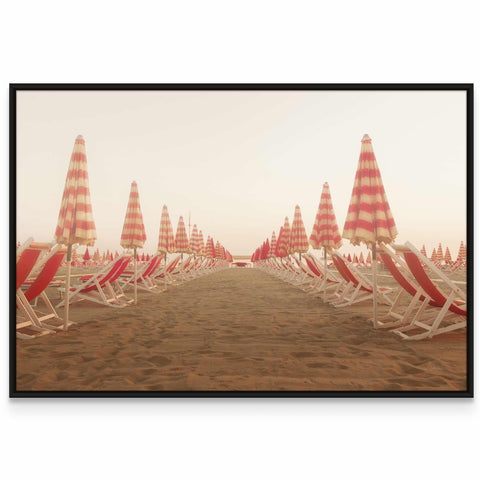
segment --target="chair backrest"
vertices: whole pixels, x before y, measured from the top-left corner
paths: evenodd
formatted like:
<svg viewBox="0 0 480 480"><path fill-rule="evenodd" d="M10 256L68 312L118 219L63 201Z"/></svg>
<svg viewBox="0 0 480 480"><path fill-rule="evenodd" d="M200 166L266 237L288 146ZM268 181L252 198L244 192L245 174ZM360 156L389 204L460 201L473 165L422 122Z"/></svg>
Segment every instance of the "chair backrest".
<svg viewBox="0 0 480 480"><path fill-rule="evenodd" d="M354 284L355 288L359 283L359 281L353 273L343 258L338 253L332 252L332 259L337 270L344 279L345 280Z"/></svg>
<svg viewBox="0 0 480 480"><path fill-rule="evenodd" d="M175 269L181 258L182 257L178 256L172 261L170 263L167 267L167 273L170 273Z"/></svg>
<svg viewBox="0 0 480 480"><path fill-rule="evenodd" d="M307 265L311 272L316 276L323 278L323 276L321 272L314 263L309 256L305 256L302 258L304 258Z"/></svg>
<svg viewBox="0 0 480 480"><path fill-rule="evenodd" d="M150 259L149 263L145 269L142 275L143 278L149 277L158 267L159 263L161 262L162 258L160 255L156 255Z"/></svg>
<svg viewBox="0 0 480 480"><path fill-rule="evenodd" d="M401 247L400 250L412 274L426 294L439 306L443 306L447 302L447 297L432 281L425 270L420 259L416 253L407 247ZM449 308L449 310L460 315L466 315L466 309L460 307L453 303Z"/></svg>
<svg viewBox="0 0 480 480"><path fill-rule="evenodd" d="M28 302L30 302L40 295L48 286L57 272L67 252L67 248L61 248L53 253L44 264L42 269L29 287L25 292L25 296Z"/></svg>
<svg viewBox="0 0 480 480"><path fill-rule="evenodd" d="M18 290L28 277L30 273L34 267L41 253L49 249L50 244L43 243L31 242L29 246L23 249L17 259L16 270L16 289Z"/></svg>
<svg viewBox="0 0 480 480"><path fill-rule="evenodd" d="M112 277L115 278L115 275L125 262L125 257L130 261L130 257L120 256L105 267L99 272L94 276L97 280L101 288L108 282L112 281ZM98 289L97 284L93 283L88 285L81 289L81 292L84 293L94 290Z"/></svg>

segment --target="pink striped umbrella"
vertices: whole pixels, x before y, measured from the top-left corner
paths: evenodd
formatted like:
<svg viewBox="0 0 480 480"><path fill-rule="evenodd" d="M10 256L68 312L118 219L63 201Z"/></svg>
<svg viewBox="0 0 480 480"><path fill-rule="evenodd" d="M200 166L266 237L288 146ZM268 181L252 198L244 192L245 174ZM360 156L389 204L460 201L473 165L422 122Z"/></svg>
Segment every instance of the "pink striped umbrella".
<svg viewBox="0 0 480 480"><path fill-rule="evenodd" d="M167 206L163 205L160 225L158 247L158 252L166 255L168 253L175 253L175 242L172 225L170 219L168 212Z"/></svg>
<svg viewBox="0 0 480 480"><path fill-rule="evenodd" d="M218 239L215 245L215 252L216 258L217 258L221 259L222 257L221 245Z"/></svg>
<svg viewBox="0 0 480 480"><path fill-rule="evenodd" d="M436 252L437 256L437 262L440 263L442 262L444 258L443 251L441 244L440 242Z"/></svg>
<svg viewBox="0 0 480 480"><path fill-rule="evenodd" d="M183 218L181 215L179 218L175 239L175 246L176 252L182 253L190 253L189 243Z"/></svg>
<svg viewBox="0 0 480 480"><path fill-rule="evenodd" d="M431 261L435 263L437 260L437 255L435 247L432 252L431 257L430 256Z"/></svg>
<svg viewBox="0 0 480 480"><path fill-rule="evenodd" d="M358 245L363 242L372 247L373 293L373 319L374 327L377 328L376 249L376 242L392 243L398 234L387 198L373 149L371 138L365 134L362 139L362 144L351 199L343 232L342 237L348 239L354 245Z"/></svg>
<svg viewBox="0 0 480 480"><path fill-rule="evenodd" d="M311 246L316 249L324 248L324 269L327 270L327 251L333 249L338 249L342 244L342 240L339 231L331 199L331 195L328 182L324 182L319 205L313 228L309 240ZM326 288L327 284L325 276L324 283L324 302L326 299Z"/></svg>
<svg viewBox="0 0 480 480"><path fill-rule="evenodd" d="M301 260L301 253L307 252L309 247L308 239L304 225L299 205L296 205L295 209L294 218L292 225L291 235L290 240L290 253L298 253Z"/></svg>
<svg viewBox="0 0 480 480"><path fill-rule="evenodd" d="M277 243L276 235L274 230L272 233L270 244L269 257L271 257L275 256L276 247Z"/></svg>
<svg viewBox="0 0 480 480"><path fill-rule="evenodd" d="M288 256L290 249L290 236L291 232L288 217L285 217L284 225L283 228L281 238L279 242L277 242L278 248L278 257L284 257Z"/></svg>
<svg viewBox="0 0 480 480"><path fill-rule="evenodd" d="M205 247L205 256L208 258L215 258L215 248L213 243L213 239L209 236L208 235Z"/></svg>
<svg viewBox="0 0 480 480"><path fill-rule="evenodd" d="M85 262L86 262L91 259L89 252L88 247L87 247L83 256L84 263Z"/></svg>
<svg viewBox="0 0 480 480"><path fill-rule="evenodd" d="M201 249L199 241L198 229L196 224L194 224L193 227L189 242L189 247L191 251L194 255L200 255L201 253Z"/></svg>
<svg viewBox="0 0 480 480"><path fill-rule="evenodd" d="M462 240L461 242L457 256L457 260L456 263L465 263L467 259L467 254L466 247L463 242Z"/></svg>
<svg viewBox="0 0 480 480"><path fill-rule="evenodd" d="M423 255L428 258L427 255L426 249L424 244L423 244L421 249L420 252Z"/></svg>
<svg viewBox="0 0 480 480"><path fill-rule="evenodd" d="M450 252L448 247L446 247L444 258L444 260L447 265L451 265L452 261L451 253Z"/></svg>
<svg viewBox="0 0 480 480"><path fill-rule="evenodd" d="M279 234L277 239L276 246L274 253L274 254L276 257L280 257L281 256L279 252L282 241L283 233L283 227L284 226L280 227Z"/></svg>
<svg viewBox="0 0 480 480"><path fill-rule="evenodd" d="M69 300L72 253L72 245L76 243L88 246L93 246L97 237L91 204L85 144L84 138L80 134L75 141L66 178L55 234L56 243L67 245L67 268L65 298L64 330L68 330Z"/></svg>
<svg viewBox="0 0 480 480"><path fill-rule="evenodd" d="M199 253L200 256L206 256L206 252L204 240L202 231L199 231L198 234Z"/></svg>
<svg viewBox="0 0 480 480"><path fill-rule="evenodd" d="M137 274L137 248L142 248L146 240L146 236L142 213L141 210L137 183L134 180L131 184L130 193L122 232L120 242L121 246L126 249L134 249L134 264L135 278ZM134 304L137 304L137 282L134 282Z"/></svg>

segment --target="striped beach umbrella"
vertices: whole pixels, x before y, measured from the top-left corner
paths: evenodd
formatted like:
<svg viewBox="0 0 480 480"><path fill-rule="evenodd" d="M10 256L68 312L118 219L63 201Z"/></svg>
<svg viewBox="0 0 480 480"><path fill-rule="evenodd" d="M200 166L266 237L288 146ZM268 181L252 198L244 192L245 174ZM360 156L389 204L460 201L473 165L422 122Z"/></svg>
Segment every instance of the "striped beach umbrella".
<svg viewBox="0 0 480 480"><path fill-rule="evenodd" d="M392 243L398 234L386 195L381 176L373 149L371 138L367 135L363 135L361 149L352 194L343 232L342 237L349 240L353 245L358 245L363 242L372 248L373 294L373 319L374 327L377 328L376 249L377 242Z"/></svg>
<svg viewBox="0 0 480 480"><path fill-rule="evenodd" d="M213 243L213 239L209 236L208 235L205 247L205 256L208 258L215 258L215 248Z"/></svg>
<svg viewBox="0 0 480 480"><path fill-rule="evenodd" d="M292 225L290 243L290 253L298 253L301 260L301 253L307 252L309 247L308 239L302 217L301 212L299 205L296 205L295 209L294 218Z"/></svg>
<svg viewBox="0 0 480 480"><path fill-rule="evenodd" d="M165 204L162 209L159 234L158 249L157 247L158 252L166 256L168 252L169 253L175 253L175 239L173 234L173 230L169 215L168 210Z"/></svg>
<svg viewBox="0 0 480 480"><path fill-rule="evenodd" d="M467 254L466 247L463 242L462 240L461 242L458 253L456 263L465 263L467 259Z"/></svg>
<svg viewBox="0 0 480 480"><path fill-rule="evenodd" d="M437 262L440 263L444 260L443 250L440 242L436 252L437 256Z"/></svg>
<svg viewBox="0 0 480 480"><path fill-rule="evenodd" d="M201 257L206 256L206 252L204 240L202 231L200 230L198 233L199 254Z"/></svg>
<svg viewBox="0 0 480 480"><path fill-rule="evenodd" d="M277 240L275 249L274 254L276 257L280 257L281 256L280 253L279 253L283 235L283 227L284 226L280 227L279 234Z"/></svg>
<svg viewBox="0 0 480 480"><path fill-rule="evenodd" d="M420 252L423 255L428 258L427 255L426 249L424 244L423 244L421 249Z"/></svg>
<svg viewBox="0 0 480 480"><path fill-rule="evenodd" d="M270 244L269 257L271 257L275 256L277 240L276 238L275 231L273 231L272 234Z"/></svg>
<svg viewBox="0 0 480 480"><path fill-rule="evenodd" d="M280 241L277 242L278 248L278 257L284 257L288 256L290 249L290 238L291 232L288 217L285 217L285 219L281 237Z"/></svg>
<svg viewBox="0 0 480 480"><path fill-rule="evenodd" d="M135 279L137 275L137 248L143 248L146 239L146 235L140 203L137 183L134 180L131 184L131 186L124 223L120 240L120 245L126 249L134 249L134 265ZM137 304L137 283L135 280L134 285L134 304Z"/></svg>
<svg viewBox="0 0 480 480"><path fill-rule="evenodd" d="M190 253L189 242L183 218L184 217L180 216L177 227L175 238L175 248L176 252L183 254L184 253Z"/></svg>
<svg viewBox="0 0 480 480"><path fill-rule="evenodd" d="M315 249L324 248L324 268L326 271L327 265L327 251L333 249L338 249L342 245L342 241L332 203L330 189L327 181L323 185L320 201L313 228L309 240L310 245ZM324 302L326 299L326 288L327 284L325 275L324 282Z"/></svg>
<svg viewBox="0 0 480 480"><path fill-rule="evenodd" d="M88 247L87 247L83 256L84 263L90 260L91 258L89 252Z"/></svg>
<svg viewBox="0 0 480 480"><path fill-rule="evenodd" d="M446 247L444 256L444 260L447 265L451 265L452 261L452 259L450 251L448 247Z"/></svg>
<svg viewBox="0 0 480 480"><path fill-rule="evenodd" d="M437 260L437 255L435 247L432 252L431 257L430 256L431 261L435 263Z"/></svg>
<svg viewBox="0 0 480 480"><path fill-rule="evenodd" d="M222 257L221 245L218 239L215 245L215 254L216 258L217 258L221 259Z"/></svg>
<svg viewBox="0 0 480 480"><path fill-rule="evenodd" d="M195 225L194 223L192 232L190 236L189 243L189 248L191 252L195 255L200 255L201 249L199 242L198 231L196 223Z"/></svg>
<svg viewBox="0 0 480 480"><path fill-rule="evenodd" d="M80 134L75 141L68 168L55 234L56 243L67 245L67 265L64 325L64 330L68 330L69 302L72 253L72 245L77 244L89 246L93 246L97 237L91 204L85 144L84 138Z"/></svg>

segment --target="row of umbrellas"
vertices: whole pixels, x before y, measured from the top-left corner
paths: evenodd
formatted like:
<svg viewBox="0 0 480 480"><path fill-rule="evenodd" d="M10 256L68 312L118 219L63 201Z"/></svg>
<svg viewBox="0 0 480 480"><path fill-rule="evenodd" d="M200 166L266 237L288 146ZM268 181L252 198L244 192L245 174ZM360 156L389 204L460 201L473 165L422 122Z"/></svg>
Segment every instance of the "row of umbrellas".
<svg viewBox="0 0 480 480"><path fill-rule="evenodd" d="M66 178L55 234L56 242L67 246L67 261L66 292L64 322L64 330L68 329L70 283L72 259L72 248L74 244L88 246L94 246L97 236L90 196L85 139L80 134L75 141ZM183 218L180 217L175 237L167 208L164 204L162 209L158 245L158 254L165 254L165 261L167 253L191 253L195 255L232 261L232 255L217 241L215 245L213 238L209 237L204 245L202 233L195 224L190 240L187 235ZM131 186L125 219L119 244L126 249L133 249L135 276L137 272L137 249L144 246L146 239L146 234L141 209L137 182L133 181ZM134 281L135 293L135 304L137 299L137 285Z"/></svg>
<svg viewBox="0 0 480 480"><path fill-rule="evenodd" d="M327 259L327 251L339 248L342 244L342 238L349 240L352 245L366 244L371 250L373 282L374 286L373 299L373 324L377 328L376 273L376 250L377 242L392 243L396 237L398 233L385 192L380 172L373 149L371 138L365 133L361 141L361 149L349 206L342 235L340 235L333 208L329 186L326 182L323 187L319 206L310 238L307 237L299 206L295 207L294 218L291 231L289 225L287 216L276 241L276 245L272 255L285 256L289 254L298 253L301 259L301 253L307 252L310 244L314 249L324 248L325 268ZM254 253L253 257L264 254L272 250L267 240Z"/></svg>

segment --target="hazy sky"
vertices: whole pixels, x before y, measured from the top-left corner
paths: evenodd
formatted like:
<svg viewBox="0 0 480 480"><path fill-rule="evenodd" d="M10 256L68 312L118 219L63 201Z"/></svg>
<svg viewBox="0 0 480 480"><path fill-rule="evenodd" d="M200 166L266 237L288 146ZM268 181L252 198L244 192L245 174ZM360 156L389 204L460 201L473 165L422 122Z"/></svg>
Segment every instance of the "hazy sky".
<svg viewBox="0 0 480 480"><path fill-rule="evenodd" d="M327 92L246 92L193 92L38 92L18 92L17 129L17 236L20 241L32 236L39 241L48 241L53 238L67 170L75 138L79 133L85 137L93 211L100 249L121 250L119 243L132 179L137 181L147 235L146 252L156 251L162 205L167 204L175 231L180 214L202 229L205 238L210 234L234 254L250 254L274 229L277 235L286 215L292 221L295 205L299 203L308 236L312 228L324 181L329 182L338 223L342 231L352 189L363 133L370 135L399 234L397 242L411 241L419 247L425 242L428 252L440 242L456 255L459 242L466 239L466 109L464 92L381 92Z"/></svg>

